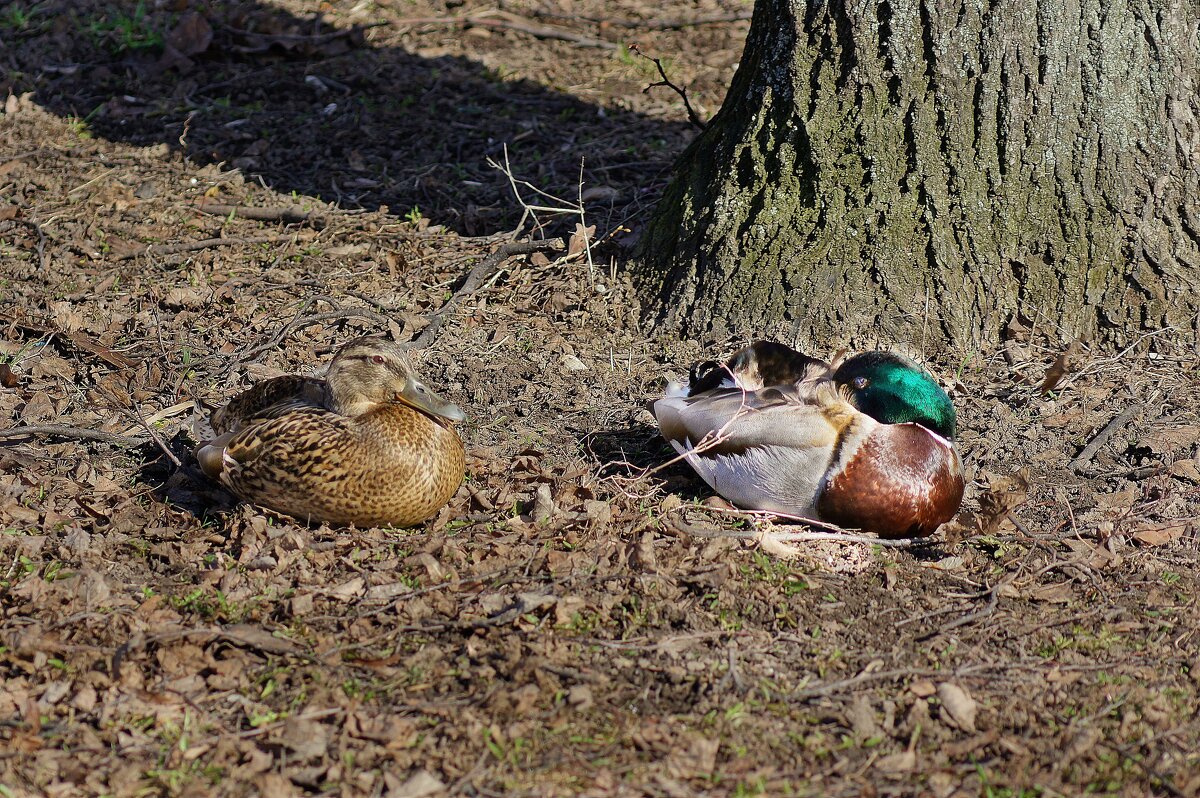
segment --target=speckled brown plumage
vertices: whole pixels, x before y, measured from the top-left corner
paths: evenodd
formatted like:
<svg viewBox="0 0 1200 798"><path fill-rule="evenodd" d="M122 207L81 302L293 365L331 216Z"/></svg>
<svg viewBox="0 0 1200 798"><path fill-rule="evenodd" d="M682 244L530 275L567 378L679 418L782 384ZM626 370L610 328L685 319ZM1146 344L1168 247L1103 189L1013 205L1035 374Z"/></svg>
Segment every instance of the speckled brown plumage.
<svg viewBox="0 0 1200 798"><path fill-rule="evenodd" d="M401 347L377 336L350 341L336 356L325 380L290 376L267 381L239 395L211 416L217 439L200 446L196 455L204 471L244 499L302 520L357 526L411 526L429 518L447 502L463 479L465 455L460 439L449 423L463 417L455 406L438 398L417 379Z"/></svg>
<svg viewBox="0 0 1200 798"><path fill-rule="evenodd" d="M689 395L695 395L723 387L732 387L733 383L747 390L758 390L766 387L793 384L814 378L828 371L829 363L803 354L785 345L761 339L736 352L723 364L716 361L707 361L697 364L690 370L688 391Z"/></svg>

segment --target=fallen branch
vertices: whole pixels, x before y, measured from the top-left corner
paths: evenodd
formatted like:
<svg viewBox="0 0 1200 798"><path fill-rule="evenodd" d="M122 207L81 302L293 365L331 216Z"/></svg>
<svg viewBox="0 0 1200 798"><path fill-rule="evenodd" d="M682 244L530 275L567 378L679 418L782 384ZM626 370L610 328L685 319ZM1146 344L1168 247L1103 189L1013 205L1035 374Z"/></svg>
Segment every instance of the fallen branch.
<svg viewBox="0 0 1200 798"><path fill-rule="evenodd" d="M316 229L323 229L327 223L327 213L320 210L307 211L298 206L284 207L259 207L209 203L194 206L198 211L212 215L226 217L232 216L255 221L280 222L291 224L307 224Z"/></svg>
<svg viewBox="0 0 1200 798"><path fill-rule="evenodd" d="M535 10L531 14L538 18L566 21L582 21L602 27L617 27L629 29L656 31L673 30L699 26L749 20L752 16L752 11L746 11L698 16L694 17L657 20L635 20L592 17L581 15L576 16L557 14L545 11Z"/></svg>
<svg viewBox="0 0 1200 798"><path fill-rule="evenodd" d="M405 18L394 21L396 25L460 25L464 27L482 27L513 30L538 38L565 41L585 47L614 50L619 49L617 44L567 30L535 24L521 17L501 11L494 11L487 14L482 14L446 17L423 17Z"/></svg>
<svg viewBox="0 0 1200 798"><path fill-rule="evenodd" d="M501 12L501 14L486 17L474 16L465 18L465 25L514 30L540 39L559 40L569 42L584 47L613 50L619 49L617 44L567 30L534 24L513 15Z"/></svg>
<svg viewBox="0 0 1200 798"><path fill-rule="evenodd" d="M409 348L414 350L426 348L431 344L447 315L463 298L475 292L494 271L507 259L512 256L546 250L563 250L565 246L560 239L548 239L539 241L509 242L500 246L473 268L461 286L431 317L428 326L409 344Z"/></svg>
<svg viewBox="0 0 1200 798"><path fill-rule="evenodd" d="M87 440L111 444L129 448L139 448L147 442L122 435L83 428L79 428L62 425L29 425L0 430L0 440L26 437L31 436L51 436L82 440Z"/></svg>
<svg viewBox="0 0 1200 798"><path fill-rule="evenodd" d="M1141 403L1134 403L1128 407L1115 417L1098 433L1092 439L1069 464L1070 468L1077 473L1090 462L1098 451L1112 436L1117 430L1125 426L1142 408Z"/></svg>
<svg viewBox="0 0 1200 798"><path fill-rule="evenodd" d="M266 342L243 353L231 361L230 365L249 361L258 355L279 345L291 332L328 321L350 318L364 318L384 326L394 322L389 317L364 308L339 308L332 311L304 316L305 311L318 301L333 302L329 297L320 296L307 299L291 320Z"/></svg>
<svg viewBox="0 0 1200 798"><path fill-rule="evenodd" d="M281 242L291 240L292 235L274 235L257 237L237 238L215 238L165 245L149 245L137 250L117 256L117 260L127 260L143 256L161 256L196 251L214 247L234 245L249 245Z"/></svg>

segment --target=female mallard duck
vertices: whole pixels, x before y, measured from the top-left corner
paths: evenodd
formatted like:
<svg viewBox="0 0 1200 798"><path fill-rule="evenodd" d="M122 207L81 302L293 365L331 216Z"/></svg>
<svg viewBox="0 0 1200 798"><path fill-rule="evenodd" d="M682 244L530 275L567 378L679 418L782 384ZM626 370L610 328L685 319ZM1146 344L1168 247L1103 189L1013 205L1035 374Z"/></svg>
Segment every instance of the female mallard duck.
<svg viewBox="0 0 1200 798"><path fill-rule="evenodd" d="M842 526L865 529L886 537L928 535L957 512L964 489L961 463L953 444L957 416L949 398L929 375L907 359L890 352L868 352L847 359L835 368L776 343L760 342L737 352L726 364L705 363L692 370L689 386L675 386L653 406L662 434L716 492L738 506L822 520Z"/></svg>
<svg viewBox="0 0 1200 798"><path fill-rule="evenodd" d="M459 407L437 396L418 379L402 347L375 335L347 342L336 354L324 379L288 376L267 380L242 393L211 415L211 423L216 439L201 444L196 453L201 469L241 498L302 520L340 525L407 527L428 519L448 501L463 480L465 460L463 445L450 424L465 418Z"/></svg>

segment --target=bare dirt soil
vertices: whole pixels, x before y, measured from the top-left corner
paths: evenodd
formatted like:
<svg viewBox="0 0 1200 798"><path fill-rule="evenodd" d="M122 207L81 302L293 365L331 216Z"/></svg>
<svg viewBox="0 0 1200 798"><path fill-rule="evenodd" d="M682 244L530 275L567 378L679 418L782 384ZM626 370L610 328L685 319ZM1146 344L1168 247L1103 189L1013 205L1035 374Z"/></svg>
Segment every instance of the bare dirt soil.
<svg viewBox="0 0 1200 798"><path fill-rule="evenodd" d="M724 354L745 340L680 342L643 331L620 267L677 154L694 135L683 104L650 63L625 45L659 57L704 118L716 111L739 56L749 4L732 0L585 2L342 2L118 3L16 0L0 7L4 110L0 124L0 787L2 795L931 795L1200 795L1200 626L1197 518L1200 514L1200 367L1195 350L1163 330L1118 353L1067 340L1046 320L1015 321L1002 351L917 352L949 388L960 410L961 449L972 476L961 515L922 547L803 541L791 559L757 535L806 529L721 513L700 481L671 458L644 406L696 358ZM192 399L217 403L267 375L316 369L350 336L382 329L409 340L511 230L555 238L580 230L591 246L511 257L452 308L421 362L426 378L467 410L468 481L438 518L415 530L311 528L261 513L203 480L190 456ZM829 341L821 355L890 341ZM49 425L60 434L16 434L12 428Z"/></svg>

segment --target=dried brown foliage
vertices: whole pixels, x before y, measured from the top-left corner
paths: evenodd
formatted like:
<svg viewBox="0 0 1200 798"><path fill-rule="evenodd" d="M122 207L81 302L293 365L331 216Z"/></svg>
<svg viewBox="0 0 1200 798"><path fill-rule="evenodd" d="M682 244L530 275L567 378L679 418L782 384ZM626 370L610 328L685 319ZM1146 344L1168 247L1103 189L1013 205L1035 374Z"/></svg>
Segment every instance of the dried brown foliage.
<svg viewBox="0 0 1200 798"><path fill-rule="evenodd" d="M732 344L645 340L626 286L608 270L613 248L594 250L592 268L575 252L516 256L448 314L422 365L429 379L468 410L469 479L441 516L417 530L329 530L269 517L202 480L188 455L191 400L216 403L259 378L316 367L347 337L384 328L405 339L418 334L460 280L499 242L506 179L486 177L483 152L468 163L462 203L448 166L396 162L405 179L371 188L388 142L370 127L344 161L328 155L325 140L259 143L245 127L191 123L188 157L144 136L159 117L112 93L105 136L81 137L81 127L30 98L9 100L0 124L0 317L0 428L49 424L101 433L108 442L41 435L0 439L0 785L15 794L423 795L956 794L1039 786L1053 793L1194 794L1199 790L1197 547L1199 388L1195 355L1164 333L1120 354L1077 347L1059 369L1069 339L1026 325L1004 352L930 364L954 383L964 459L974 471L963 513L927 549L889 550L827 542L800 543L801 558L784 562L747 543L697 533L746 530L750 522L698 504L709 494L683 465L637 477L669 457L643 405L694 358ZM336 2L330 18L355 34L221 17L183 19L170 29L184 83L222 82L247 115L258 95L238 82L250 67L331 76L322 95L280 92L275 111L294 120L318 114L337 84L371 85L371 63L394 75L410 62L365 61L359 35L433 59L469 56L575 87L584 99L551 99L498 77L490 86L533 123L522 142L552 153L587 122L555 115L596 101L636 109L667 145L656 151L637 126L586 143L623 201L588 214L601 240L640 209L640 178L667 163L682 141L683 107L660 92L645 98L637 65L559 40L533 42L515 29L453 30L439 23L365 27L399 17L386 5L370 20ZM655 52L672 52L695 101L714 107L737 53L742 21L655 32ZM279 159L341 170L300 198L315 217L233 218L198 212L197 203L292 209ZM86 23L89 5L12 40L26 60ZM583 20L584 6L558 3L556 19L525 5L506 9L595 38L626 29ZM574 151L526 176L571 197L579 165ZM625 3L611 13L651 22L683 14ZM1083 450L1132 404L1139 408L1077 464ZM401 220L415 178L425 216ZM122 139L113 120L125 112L138 133ZM281 183L277 192L245 176L256 169ZM129 64L114 57L103 68L123 75ZM464 239L439 224L490 235ZM628 166L655 150L658 166ZM203 243L169 252L145 246ZM427 18L457 12L421 6Z"/></svg>

